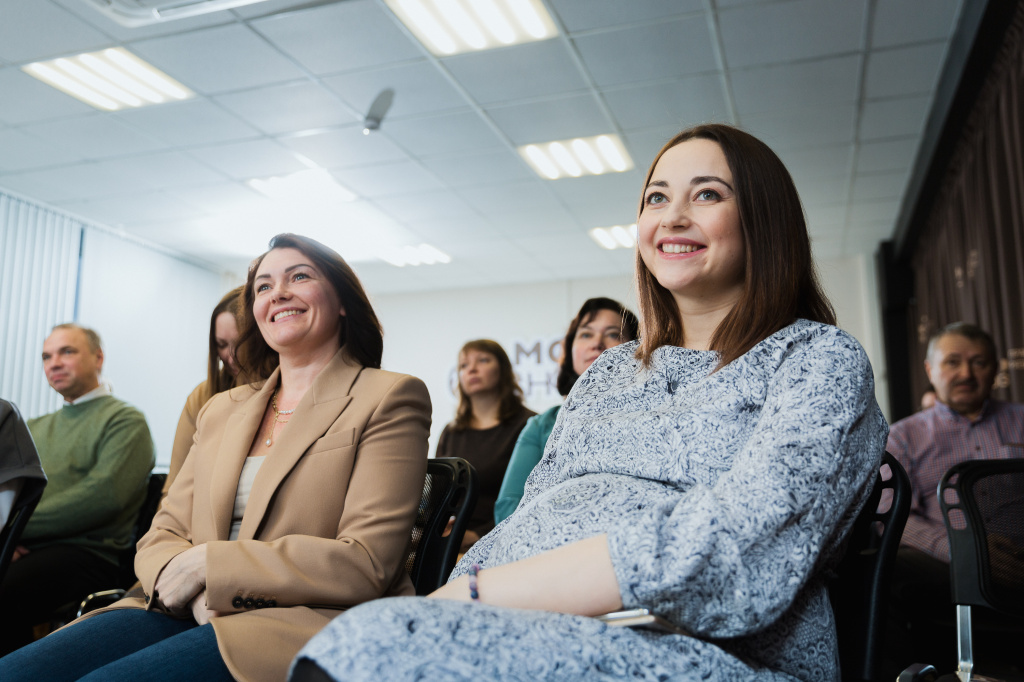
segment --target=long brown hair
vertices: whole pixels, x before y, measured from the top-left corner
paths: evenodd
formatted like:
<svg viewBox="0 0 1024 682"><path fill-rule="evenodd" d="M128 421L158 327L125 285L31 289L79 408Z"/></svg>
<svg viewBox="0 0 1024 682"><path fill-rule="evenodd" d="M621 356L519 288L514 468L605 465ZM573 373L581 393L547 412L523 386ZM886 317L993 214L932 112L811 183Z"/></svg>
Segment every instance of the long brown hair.
<svg viewBox="0 0 1024 682"><path fill-rule="evenodd" d="M764 339L800 318L835 325L835 313L819 284L812 259L810 241L799 196L789 173L777 155L760 140L736 128L720 124L704 124L681 132L664 145L651 164L644 182L644 192L658 162L666 151L690 139L705 139L717 143L723 152L733 177L740 226L744 241L746 262L743 289L740 299L715 330L709 346L720 354L720 368L738 358ZM670 292L659 284L644 263L637 248L636 279L641 320L641 340L635 356L647 366L655 349L663 345L679 345L685 336L678 308ZM642 190L638 216L644 207Z"/></svg>
<svg viewBox="0 0 1024 682"><path fill-rule="evenodd" d="M220 360L216 335L216 320L222 313L228 313L232 315L238 328L241 329L242 325L240 311L240 303L242 296L243 286L239 286L226 293L213 310L210 321L209 340L208 374L207 383L211 395L228 390L234 386L236 377L232 374L229 367Z"/></svg>
<svg viewBox="0 0 1024 682"><path fill-rule="evenodd" d="M523 411L523 395L512 368L512 364L503 348L495 341L488 339L478 339L466 342L459 352L460 361L463 354L470 350L488 353L496 358L499 368L498 390L500 399L499 412L499 420L502 422L515 417ZM464 391L460 380L458 384L459 402L453 428L457 431L468 429L472 421L472 404L469 397Z"/></svg>
<svg viewBox="0 0 1024 682"><path fill-rule="evenodd" d="M602 310L608 310L620 316L621 322L620 329L623 342L635 340L638 336L639 330L639 323L635 315L628 309L620 303L612 299L604 297L597 297L586 300L570 324L562 345L562 356L559 366L556 384L559 394L566 397L579 377L573 365L572 350L576 334L580 326L588 323Z"/></svg>
<svg viewBox="0 0 1024 682"><path fill-rule="evenodd" d="M266 380L279 364L279 355L264 340L254 317L253 308L255 297L254 281L258 269L268 252L276 249L294 248L308 258L332 285L346 314L340 317L340 344L344 346L351 357L366 367L380 368L383 349L383 330L357 275L337 252L311 238L285 232L271 238L268 250L251 262L243 295L243 314L240 338L236 351L240 369L240 382L250 383Z"/></svg>

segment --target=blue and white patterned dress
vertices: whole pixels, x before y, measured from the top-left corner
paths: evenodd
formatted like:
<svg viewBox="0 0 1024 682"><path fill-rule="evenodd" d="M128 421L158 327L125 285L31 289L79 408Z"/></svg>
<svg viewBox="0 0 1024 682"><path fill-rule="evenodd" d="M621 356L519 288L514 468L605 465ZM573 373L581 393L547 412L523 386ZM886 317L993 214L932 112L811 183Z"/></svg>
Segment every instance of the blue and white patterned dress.
<svg viewBox="0 0 1024 682"><path fill-rule="evenodd" d="M336 619L301 651L339 680L699 680L838 680L835 632L825 584L827 571L838 559L846 532L867 496L886 441L887 425L875 401L872 372L865 353L854 338L834 327L801 320L771 336L716 373L717 353L670 347L658 348L647 370L634 357L635 341L607 350L580 379L567 399L518 510L473 547L453 573L461 576L474 561L487 569L606 532L624 608L647 607L689 632L693 637L607 626L587 617L418 598L384 599L358 606Z"/></svg>

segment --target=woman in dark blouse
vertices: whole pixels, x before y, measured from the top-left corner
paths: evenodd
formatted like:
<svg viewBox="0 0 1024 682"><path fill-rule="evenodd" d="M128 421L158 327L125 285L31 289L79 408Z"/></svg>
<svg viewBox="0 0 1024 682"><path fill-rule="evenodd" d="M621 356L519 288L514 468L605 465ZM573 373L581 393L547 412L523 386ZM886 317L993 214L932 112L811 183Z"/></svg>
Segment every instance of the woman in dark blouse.
<svg viewBox="0 0 1024 682"><path fill-rule="evenodd" d="M456 416L442 431L436 452L436 457L460 457L470 462L476 471L479 496L463 540L463 552L494 527L494 506L514 445L527 420L536 413L523 406L522 392L517 382L508 356L497 342L485 338L465 343L459 353L458 371L459 401Z"/></svg>

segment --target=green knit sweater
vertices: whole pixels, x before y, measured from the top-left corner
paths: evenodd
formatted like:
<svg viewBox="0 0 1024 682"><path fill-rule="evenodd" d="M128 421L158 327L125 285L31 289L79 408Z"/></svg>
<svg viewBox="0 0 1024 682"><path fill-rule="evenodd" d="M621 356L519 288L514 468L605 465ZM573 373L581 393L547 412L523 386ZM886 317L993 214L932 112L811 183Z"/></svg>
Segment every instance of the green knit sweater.
<svg viewBox="0 0 1024 682"><path fill-rule="evenodd" d="M129 546L134 523L145 496L148 476L155 462L153 441L143 414L126 403L110 396L104 396L76 405L66 405L58 411L27 421L49 483L22 536L22 544L31 549L58 543L74 544L116 563L120 552Z"/></svg>

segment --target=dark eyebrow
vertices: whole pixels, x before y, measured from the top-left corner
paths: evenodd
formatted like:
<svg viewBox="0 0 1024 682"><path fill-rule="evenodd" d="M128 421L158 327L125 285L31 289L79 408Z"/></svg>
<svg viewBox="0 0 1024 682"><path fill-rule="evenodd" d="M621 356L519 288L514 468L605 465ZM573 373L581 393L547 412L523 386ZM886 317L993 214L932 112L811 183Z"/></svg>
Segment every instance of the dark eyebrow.
<svg viewBox="0 0 1024 682"><path fill-rule="evenodd" d="M286 268L285 273L288 273L298 268L302 267L306 267L313 268L311 264L304 263L300 263ZM264 273L266 274L258 275L254 278L257 280L264 278L269 278L271 275Z"/></svg>
<svg viewBox="0 0 1024 682"><path fill-rule="evenodd" d="M721 178L716 176L695 176L690 182L691 186L693 186L708 182L718 182L730 189L729 190L734 191L732 186ZM656 180L648 183L648 188L653 187L668 187L668 183L666 181Z"/></svg>

